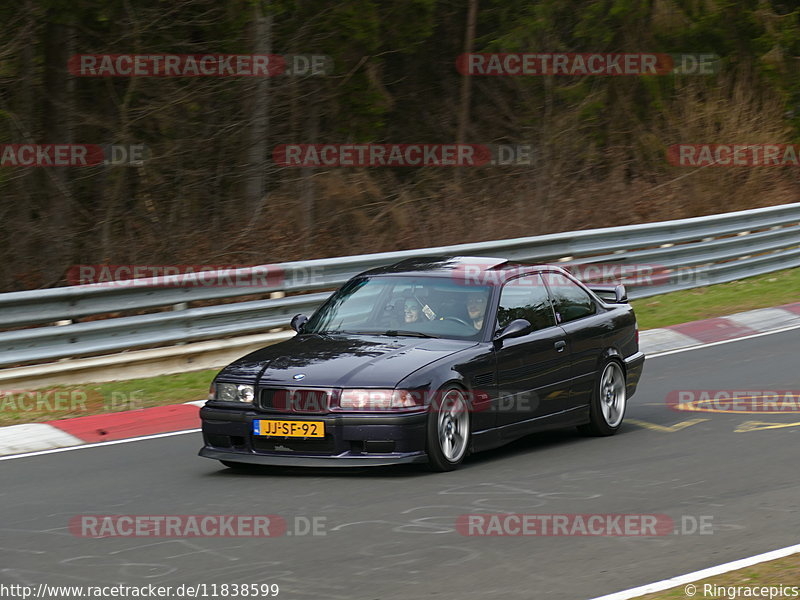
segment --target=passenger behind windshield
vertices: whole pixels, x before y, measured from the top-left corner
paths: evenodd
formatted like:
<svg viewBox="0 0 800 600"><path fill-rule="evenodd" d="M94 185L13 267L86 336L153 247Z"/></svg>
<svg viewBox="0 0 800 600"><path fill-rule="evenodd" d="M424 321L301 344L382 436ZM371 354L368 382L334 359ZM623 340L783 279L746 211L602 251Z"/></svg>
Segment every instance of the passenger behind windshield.
<svg viewBox="0 0 800 600"><path fill-rule="evenodd" d="M422 307L419 301L412 298L410 299L406 299L404 305L404 323L407 324L422 322Z"/></svg>

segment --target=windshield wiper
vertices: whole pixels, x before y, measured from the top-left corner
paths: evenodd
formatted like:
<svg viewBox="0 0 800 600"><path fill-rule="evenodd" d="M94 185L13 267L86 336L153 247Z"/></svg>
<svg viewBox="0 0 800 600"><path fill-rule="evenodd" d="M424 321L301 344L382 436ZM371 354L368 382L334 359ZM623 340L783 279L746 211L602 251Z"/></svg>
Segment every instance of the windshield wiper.
<svg viewBox="0 0 800 600"><path fill-rule="evenodd" d="M438 336L435 336L421 332L416 331L404 330L390 330L383 332L379 335L394 336L407 336L429 338L435 338Z"/></svg>
<svg viewBox="0 0 800 600"><path fill-rule="evenodd" d="M403 336L427 338L438 338L435 336L421 332L416 331L404 330L371 331L365 331L355 330L353 331L339 331L338 333L361 335L388 336L392 337Z"/></svg>

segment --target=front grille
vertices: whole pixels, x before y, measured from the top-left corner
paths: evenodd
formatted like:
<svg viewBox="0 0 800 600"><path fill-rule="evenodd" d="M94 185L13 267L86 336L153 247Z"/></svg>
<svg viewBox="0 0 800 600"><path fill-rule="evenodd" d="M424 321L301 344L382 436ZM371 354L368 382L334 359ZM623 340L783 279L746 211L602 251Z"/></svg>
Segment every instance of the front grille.
<svg viewBox="0 0 800 600"><path fill-rule="evenodd" d="M323 414L328 412L330 398L333 392L328 389L267 388L261 390L259 397L259 406L262 410L285 413L316 414Z"/></svg>

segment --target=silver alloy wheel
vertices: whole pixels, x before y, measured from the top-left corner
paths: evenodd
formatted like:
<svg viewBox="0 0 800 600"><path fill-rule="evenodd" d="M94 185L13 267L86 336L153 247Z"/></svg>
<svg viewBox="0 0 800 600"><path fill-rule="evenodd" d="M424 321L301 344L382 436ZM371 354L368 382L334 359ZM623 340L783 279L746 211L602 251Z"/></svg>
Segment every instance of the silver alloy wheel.
<svg viewBox="0 0 800 600"><path fill-rule="evenodd" d="M459 461L463 456L466 450L467 444L469 421L468 416L468 408L463 395L459 390L452 389L448 391L444 396L440 405L437 420L437 434L441 451L446 460L454 463Z"/></svg>
<svg viewBox="0 0 800 600"><path fill-rule="evenodd" d="M614 428L620 424L624 415L626 403L626 394L625 379L620 364L613 361L607 364L603 372L600 382L600 405L603 415L605 421L609 427Z"/></svg>

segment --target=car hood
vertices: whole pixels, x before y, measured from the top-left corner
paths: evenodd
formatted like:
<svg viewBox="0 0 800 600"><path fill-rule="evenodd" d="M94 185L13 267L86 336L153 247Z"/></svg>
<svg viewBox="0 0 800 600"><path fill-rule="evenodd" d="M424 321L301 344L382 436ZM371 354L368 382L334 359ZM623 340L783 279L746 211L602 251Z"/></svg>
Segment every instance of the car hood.
<svg viewBox="0 0 800 600"><path fill-rule="evenodd" d="M409 374L441 358L476 345L473 341L420 338L355 335L308 335L296 335L289 340L260 349L228 365L218 375L218 380L253 381L260 385L327 387L393 387Z"/></svg>

